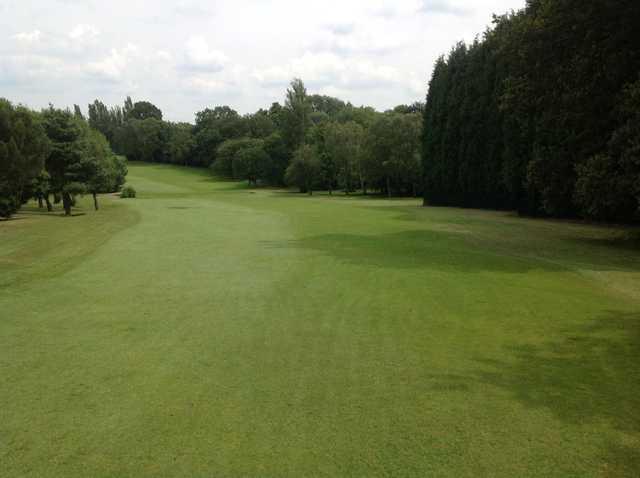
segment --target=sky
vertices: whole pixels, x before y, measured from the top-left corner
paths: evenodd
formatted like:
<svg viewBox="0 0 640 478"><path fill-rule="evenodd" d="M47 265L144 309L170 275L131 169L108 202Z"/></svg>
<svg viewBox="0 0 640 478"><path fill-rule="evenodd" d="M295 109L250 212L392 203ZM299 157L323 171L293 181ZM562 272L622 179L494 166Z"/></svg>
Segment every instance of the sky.
<svg viewBox="0 0 640 478"><path fill-rule="evenodd" d="M304 80L309 92L335 96L358 105L368 105L382 110L424 99L435 59L461 40L471 41L491 24L492 15L524 7L525 0L326 0L312 2L285 0L0 0L0 97L38 109L52 103L60 108L79 104L83 110L96 98L109 105L121 104L128 94L134 101L149 100L162 109L166 120L193 122L195 112L218 105L229 105L244 115L277 101L282 102L289 81L296 76Z"/></svg>

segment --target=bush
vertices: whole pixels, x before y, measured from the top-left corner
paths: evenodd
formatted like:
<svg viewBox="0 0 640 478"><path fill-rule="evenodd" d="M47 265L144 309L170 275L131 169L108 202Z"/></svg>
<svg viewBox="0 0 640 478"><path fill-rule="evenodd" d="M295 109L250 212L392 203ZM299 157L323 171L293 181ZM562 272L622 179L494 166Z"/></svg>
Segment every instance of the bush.
<svg viewBox="0 0 640 478"><path fill-rule="evenodd" d="M18 210L19 206L13 197L3 195L1 190L0 192L0 218L10 218Z"/></svg>
<svg viewBox="0 0 640 478"><path fill-rule="evenodd" d="M136 196L136 191L134 187L130 185L125 185L122 189L120 196L122 198L135 198Z"/></svg>

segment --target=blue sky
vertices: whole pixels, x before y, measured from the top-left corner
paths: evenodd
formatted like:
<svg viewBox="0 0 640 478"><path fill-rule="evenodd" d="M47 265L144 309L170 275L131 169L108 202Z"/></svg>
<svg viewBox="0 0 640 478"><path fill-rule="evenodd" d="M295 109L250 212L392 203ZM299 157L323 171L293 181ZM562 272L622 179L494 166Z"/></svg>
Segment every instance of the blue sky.
<svg viewBox="0 0 640 478"><path fill-rule="evenodd" d="M423 100L434 61L460 40L470 41L490 24L493 14L524 7L524 0L326 0L318 3L289 0L180 0L174 1L110 0L0 0L1 35L0 48L0 96L39 109L50 102L62 107L77 103L84 109L96 97L109 104L121 103L127 94L135 100L149 99L160 107L168 120L192 121L195 112L209 106L227 104L244 114L282 100L287 83L294 76L301 77L311 92L337 96L358 105L365 104L384 110L397 104Z"/></svg>

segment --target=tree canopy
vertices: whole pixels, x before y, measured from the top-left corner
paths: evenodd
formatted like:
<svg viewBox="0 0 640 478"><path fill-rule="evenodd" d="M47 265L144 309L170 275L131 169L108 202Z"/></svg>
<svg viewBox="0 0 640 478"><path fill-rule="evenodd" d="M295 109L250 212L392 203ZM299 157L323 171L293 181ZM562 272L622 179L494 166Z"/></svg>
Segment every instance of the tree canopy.
<svg viewBox="0 0 640 478"><path fill-rule="evenodd" d="M424 113L423 156L425 171L425 201L430 204L516 209L524 213L557 216L581 215L600 220L631 221L638 219L639 205L635 188L639 180L637 163L632 159L637 142L637 107L634 99L640 68L640 37L637 33L640 4L632 0L623 0L613 3L606 0L529 0L524 10L494 18L494 28L470 45L457 44L446 58L439 59L434 68Z"/></svg>
<svg viewBox="0 0 640 478"><path fill-rule="evenodd" d="M51 145L43 127L41 119L37 114L21 106L15 107L6 99L0 98L0 217L8 217L17 211L23 201L23 193L28 184L39 176L44 167L45 160L50 150Z"/></svg>
<svg viewBox="0 0 640 478"><path fill-rule="evenodd" d="M228 106L208 107L196 113L194 124L168 122L161 119L161 114L140 115L137 111L160 111L148 102L134 102L128 97L122 106L107 107L98 100L89 105L89 124L106 136L115 152L125 156L130 160L210 167L215 174L248 181L252 185L287 185L286 171L302 146L311 145L319 170L314 169L313 186L331 191L339 188L348 194L360 189L366 192L383 192L387 194L413 194L421 189L421 160L416 154L419 135L421 103L401 105L386 113L381 113L370 107L356 107L337 98L308 93L302 79L293 79L285 93L283 104L274 103L267 109L261 109L252 114L242 115ZM312 155L307 148L303 157L308 158ZM377 147L366 147L373 139ZM297 167L307 163L297 160ZM301 190L307 191L309 187L302 185ZM289 184L293 175L289 172Z"/></svg>
<svg viewBox="0 0 640 478"><path fill-rule="evenodd" d="M49 198L51 194L61 197L66 215L70 215L77 195L91 193L94 198L94 206L98 208L97 193L116 191L124 182L127 171L125 159L114 154L106 137L96 129L92 129L77 105L73 111L57 109L52 106L38 113L21 106L13 106L8 100L0 99L0 217L8 217L15 213L25 201L34 197L42 208L45 201L50 212L53 208ZM99 117L99 112L104 111L100 103L96 101L91 108L94 121Z"/></svg>

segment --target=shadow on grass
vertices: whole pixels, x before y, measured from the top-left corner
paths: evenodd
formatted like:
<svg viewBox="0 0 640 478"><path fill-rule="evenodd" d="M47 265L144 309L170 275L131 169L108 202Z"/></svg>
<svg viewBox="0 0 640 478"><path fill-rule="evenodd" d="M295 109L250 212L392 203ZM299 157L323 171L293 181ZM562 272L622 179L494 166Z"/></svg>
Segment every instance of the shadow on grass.
<svg viewBox="0 0 640 478"><path fill-rule="evenodd" d="M49 212L45 207L41 209L36 207L24 207L20 209L18 215L34 216L38 215L47 216L52 216L64 212L61 210L54 210Z"/></svg>
<svg viewBox="0 0 640 478"><path fill-rule="evenodd" d="M490 250L479 247L467 240L466 233L428 230L411 230L397 233L378 235L330 234L309 237L297 240L278 242L265 242L265 247L278 248L296 248L317 251L330 256L344 263L375 268L404 269L433 269L447 271L476 272L489 271L511 273L524 273L533 269L539 269L549 271L562 271L566 269L548 262L537 261L518 257L494 253Z"/></svg>
<svg viewBox="0 0 640 478"><path fill-rule="evenodd" d="M478 383L489 384L504 390L526 407L549 410L560 421L577 426L605 424L634 438L637 444L640 436L640 332L640 313L632 312L609 311L578 330L568 331L562 339L539 345L507 348L507 358L503 360L478 360L484 370L467 378L467 383ZM624 443L610 443L602 458L612 467L613 475L628 476L630 471L640 469L640 447L632 447ZM442 375L438 381L456 387L465 382L463 377L450 377Z"/></svg>
<svg viewBox="0 0 640 478"><path fill-rule="evenodd" d="M50 212L45 209L40 209L36 207L23 207L16 215L3 221L10 222L27 219L33 217L37 217L41 216L44 217L61 218L68 217L64 214L64 210L56 209ZM83 216L87 214L87 213L80 210L76 210L74 209L70 216L71 217Z"/></svg>
<svg viewBox="0 0 640 478"><path fill-rule="evenodd" d="M390 207L406 206L406 204L392 204L396 203L406 203L410 201L419 201L419 198L407 197L387 197L387 195L354 193L346 194L342 191L335 191L331 194L327 191L314 191L312 196L305 192L300 192L298 188L275 187L261 187L260 189L271 191L273 198L289 198L293 197L306 198L313 198L332 199L338 201L348 201L352 200L369 201L376 203L390 204Z"/></svg>
<svg viewBox="0 0 640 478"><path fill-rule="evenodd" d="M313 198L314 196L310 196L305 193L301 193L295 189L278 189L270 191L271 197L276 198L290 198L294 197L307 198Z"/></svg>
<svg viewBox="0 0 640 478"><path fill-rule="evenodd" d="M622 232L612 237L603 237L599 238L595 237L581 237L573 238L572 241L578 244L590 246L597 248L603 248L616 250L622 252L640 253L640 232L636 231L630 232Z"/></svg>
<svg viewBox="0 0 640 478"><path fill-rule="evenodd" d="M610 311L581 329L567 334L563 340L548 343L539 346L513 347L509 351L513 359L508 361L484 360L479 361L493 370L480 373L478 379L509 391L521 402L531 407L549 409L561 420L576 424L592 421L607 421L617 429L633 432L640 432L640 369L637 365L640 361L640 313Z"/></svg>
<svg viewBox="0 0 640 478"><path fill-rule="evenodd" d="M210 175L206 176L202 175L196 182L200 183L204 183L218 185L223 185L226 187L224 189L238 190L249 189L248 183L224 177Z"/></svg>

